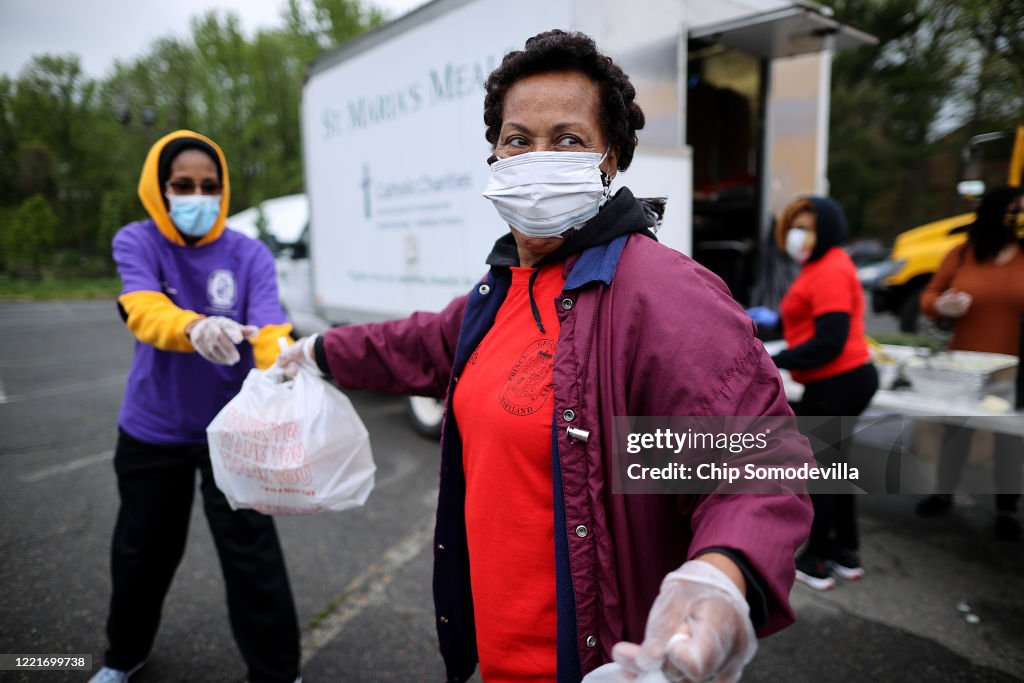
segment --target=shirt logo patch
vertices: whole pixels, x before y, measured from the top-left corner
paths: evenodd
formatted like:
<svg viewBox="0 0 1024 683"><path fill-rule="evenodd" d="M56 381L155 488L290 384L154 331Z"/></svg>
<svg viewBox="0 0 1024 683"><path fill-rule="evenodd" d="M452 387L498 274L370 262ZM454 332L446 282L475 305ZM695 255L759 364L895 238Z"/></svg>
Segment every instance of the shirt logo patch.
<svg viewBox="0 0 1024 683"><path fill-rule="evenodd" d="M208 297L211 307L223 309L231 309L235 304L237 297L237 287L235 278L232 272L224 269L219 269L212 272L208 279Z"/></svg>
<svg viewBox="0 0 1024 683"><path fill-rule="evenodd" d="M501 405L510 414L518 416L531 415L542 407L553 388L553 362L558 340L540 339L531 343L521 355L511 370L506 381L499 391L498 397Z"/></svg>

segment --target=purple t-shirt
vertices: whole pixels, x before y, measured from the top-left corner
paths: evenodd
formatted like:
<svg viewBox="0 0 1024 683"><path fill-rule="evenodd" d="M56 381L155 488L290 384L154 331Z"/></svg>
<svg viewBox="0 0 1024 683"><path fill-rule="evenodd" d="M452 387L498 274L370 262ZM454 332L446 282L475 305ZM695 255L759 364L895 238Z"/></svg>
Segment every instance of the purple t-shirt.
<svg viewBox="0 0 1024 683"><path fill-rule="evenodd" d="M164 237L151 219L126 225L113 238L113 255L123 282L122 294L140 291L163 292L176 306L208 316L224 316L248 325L264 326L289 322L279 303L273 258L265 244L228 229L214 242L198 247L176 245ZM238 345L241 361L233 366L214 365L194 352L163 351L137 340L119 419L119 427L141 441L160 444L205 444L207 424L236 393L255 362L249 342Z"/></svg>

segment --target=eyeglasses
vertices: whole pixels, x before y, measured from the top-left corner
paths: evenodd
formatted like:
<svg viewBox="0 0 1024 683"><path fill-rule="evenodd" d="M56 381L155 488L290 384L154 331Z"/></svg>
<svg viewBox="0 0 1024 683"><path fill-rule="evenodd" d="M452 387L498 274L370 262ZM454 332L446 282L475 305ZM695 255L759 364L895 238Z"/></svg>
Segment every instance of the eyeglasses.
<svg viewBox="0 0 1024 683"><path fill-rule="evenodd" d="M182 195L195 193L197 185L194 181L187 179L178 179L169 182L168 186L173 194L177 194ZM222 187L220 183L213 181L204 181L198 184L199 191L204 195L216 195L221 191Z"/></svg>

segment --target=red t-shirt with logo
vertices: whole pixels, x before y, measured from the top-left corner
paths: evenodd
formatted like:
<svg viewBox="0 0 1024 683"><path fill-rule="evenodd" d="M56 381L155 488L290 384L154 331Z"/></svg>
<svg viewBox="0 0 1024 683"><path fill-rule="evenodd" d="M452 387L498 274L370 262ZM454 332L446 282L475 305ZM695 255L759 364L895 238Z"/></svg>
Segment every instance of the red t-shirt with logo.
<svg viewBox="0 0 1024 683"><path fill-rule="evenodd" d="M869 351L864 334L865 301L862 288L853 262L843 249L833 246L821 258L804 265L781 302L780 309L784 337L790 349L811 340L815 335L814 319L827 313L840 312L850 314L849 334L841 354L822 366L801 370L791 370L792 379L802 383L828 378L856 369L869 361Z"/></svg>
<svg viewBox="0 0 1024 683"><path fill-rule="evenodd" d="M557 624L555 577L552 459L553 366L559 327L553 302L564 284L561 265L543 267L532 288L545 330L542 334L532 316L528 291L532 268L512 268L512 284L491 328L469 360L456 386L453 405L463 442L463 463L466 480L466 525L481 677L489 682L555 681Z"/></svg>

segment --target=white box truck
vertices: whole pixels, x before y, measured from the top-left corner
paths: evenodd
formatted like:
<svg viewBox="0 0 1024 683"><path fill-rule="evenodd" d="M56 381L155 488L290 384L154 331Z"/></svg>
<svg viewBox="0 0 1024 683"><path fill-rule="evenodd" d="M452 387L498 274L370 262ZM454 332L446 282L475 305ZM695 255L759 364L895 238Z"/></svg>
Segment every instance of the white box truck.
<svg viewBox="0 0 1024 683"><path fill-rule="evenodd" d="M831 50L874 40L836 21L828 9L814 3L765 0L647 0L635 3L593 0L435 0L319 58L307 71L302 98L302 126L306 185L310 206L310 246L312 290L318 312L332 324L402 317L416 310L438 310L485 275L484 260L494 241L508 229L481 193L487 182L489 147L483 136L483 82L509 50L521 49L528 37L553 28L584 31L631 76L647 118L632 167L616 179L638 195L669 198L659 240L694 257L723 277L737 298L744 300L751 286L754 261L773 212L798 192L827 193L825 175ZM414 418L420 428L441 416L437 410Z"/></svg>

